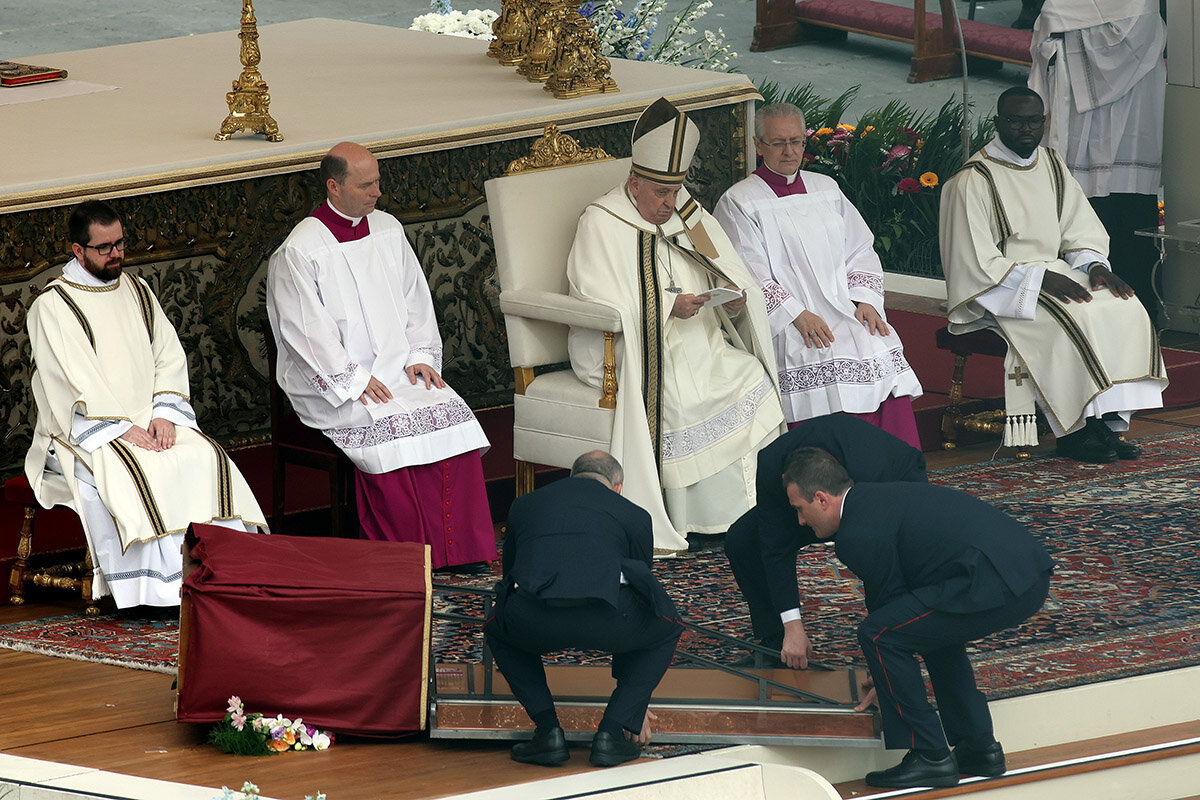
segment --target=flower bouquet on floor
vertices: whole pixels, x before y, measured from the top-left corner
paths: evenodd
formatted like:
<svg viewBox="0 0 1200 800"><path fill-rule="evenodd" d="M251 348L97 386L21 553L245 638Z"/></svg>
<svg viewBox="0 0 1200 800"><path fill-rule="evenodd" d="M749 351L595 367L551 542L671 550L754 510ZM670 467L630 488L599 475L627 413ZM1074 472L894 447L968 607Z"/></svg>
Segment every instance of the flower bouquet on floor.
<svg viewBox="0 0 1200 800"><path fill-rule="evenodd" d="M238 696L231 696L225 718L210 730L208 741L225 752L236 755L270 755L288 750L325 750L333 744L334 736L303 723L302 719L289 720L280 715L272 717L259 713L246 714L243 702Z"/></svg>

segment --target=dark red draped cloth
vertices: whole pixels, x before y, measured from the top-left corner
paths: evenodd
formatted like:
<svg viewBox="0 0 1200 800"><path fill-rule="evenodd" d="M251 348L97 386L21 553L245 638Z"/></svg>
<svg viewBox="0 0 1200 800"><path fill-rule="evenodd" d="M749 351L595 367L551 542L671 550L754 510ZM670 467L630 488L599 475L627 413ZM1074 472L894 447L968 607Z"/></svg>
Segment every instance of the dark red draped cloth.
<svg viewBox="0 0 1200 800"><path fill-rule="evenodd" d="M178 721L207 724L223 719L230 695L241 696L247 712L282 716L341 733L391 735L425 729L426 719L431 593L427 547L418 544L309 537L249 535L210 525L192 525L187 534L179 661Z"/></svg>

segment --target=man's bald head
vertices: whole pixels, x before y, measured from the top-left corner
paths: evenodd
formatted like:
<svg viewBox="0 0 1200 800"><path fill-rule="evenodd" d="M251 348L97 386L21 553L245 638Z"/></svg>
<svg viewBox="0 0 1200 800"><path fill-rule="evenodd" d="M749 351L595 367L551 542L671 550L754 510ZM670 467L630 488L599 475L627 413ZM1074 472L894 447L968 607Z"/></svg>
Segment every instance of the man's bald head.
<svg viewBox="0 0 1200 800"><path fill-rule="evenodd" d="M379 188L379 168L377 160L367 148L352 142L343 142L334 146L322 160L320 167L320 178L326 190L328 200L334 208L349 217L364 217L375 209L375 203L381 195Z"/></svg>

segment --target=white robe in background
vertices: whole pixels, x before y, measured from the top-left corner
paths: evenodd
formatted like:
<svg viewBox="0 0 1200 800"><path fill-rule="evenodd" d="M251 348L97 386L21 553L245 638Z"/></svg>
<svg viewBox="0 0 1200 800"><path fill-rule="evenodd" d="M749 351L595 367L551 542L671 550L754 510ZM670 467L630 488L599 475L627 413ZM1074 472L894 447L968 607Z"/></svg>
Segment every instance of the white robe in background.
<svg viewBox="0 0 1200 800"><path fill-rule="evenodd" d="M1116 193L1157 194L1160 188L1166 78L1163 55L1167 33L1156 0L1046 0L1034 29L1029 87L1043 97L1049 117L1043 144L1063 154L1067 165L1088 197L1101 197Z"/></svg>
<svg viewBox="0 0 1200 800"><path fill-rule="evenodd" d="M312 216L301 221L270 259L267 287L267 309L273 333L279 345L277 377L302 422L328 436L363 473L379 474L410 466L434 463L451 456L488 447L488 441L467 403L449 387L426 389L423 379L412 385L404 369L424 363L441 372L442 344L426 278L398 220L383 211L374 211L366 217L371 234L361 239L340 244L323 222ZM372 374L393 393L388 403L358 402Z"/></svg>
<svg viewBox="0 0 1200 800"><path fill-rule="evenodd" d="M1010 416L1031 413L1033 400L1041 406L1055 437L1080 429L1088 418L1118 412L1126 428L1132 411L1160 407L1167 382L1156 333L1141 303L1116 297L1106 288L1092 291L1092 301L1063 303L1040 290L1046 270L1055 270L1090 289L1087 268L1094 262L1104 263L1109 238L1079 186L1053 151L1040 147L1025 160L994 139L944 185L940 211L941 256L947 284L950 330L956 334L983 327L997 327L1010 346L1005 372L1006 402ZM1013 408L1019 397L1030 396L1029 411Z"/></svg>
<svg viewBox="0 0 1200 800"><path fill-rule="evenodd" d="M266 529L265 518L246 482L220 446L200 432L190 402L186 359L175 331L145 282L127 273L110 282L101 282L72 259L31 305L27 321L35 367L32 388L38 412L33 442L26 459L26 474L41 505L68 505L80 515L94 562L93 596L111 594L119 607L179 604L182 536L190 523L211 523L244 530ZM118 438L134 424L144 428L156 417L175 423L177 443L165 452L147 451Z"/></svg>
<svg viewBox="0 0 1200 800"><path fill-rule="evenodd" d="M618 396L612 454L624 465L624 495L652 514L656 553L684 551L687 532L723 533L731 522L753 505L756 451L784 429L763 297L713 217L702 211L702 223L721 256L713 261L725 278L714 277L701 267L678 213L659 228L643 220L622 184L589 206L581 217L567 266L570 294L615 308L621 314L624 333L617 340ZM637 259L639 232L659 233L655 247L661 317L662 356L659 361L662 390L661 477L660 484L643 393L642 321L644 316ZM666 291L672 282L684 292L696 294L724 284L725 280L747 290L747 308L732 320L720 306L705 308L687 320L669 317L676 294ZM598 388L602 382L603 336L596 331L572 327L568 341L572 365L579 378Z"/></svg>
<svg viewBox="0 0 1200 800"><path fill-rule="evenodd" d="M890 396L917 398L923 393L918 379L905 358L900 338L893 328L887 336L872 335L855 317L855 302L871 304L886 322L882 265L873 247L873 236L865 221L831 178L816 173L799 172L807 193L779 197L764 180L755 174L729 188L713 211L765 295L785 416L792 423L835 412L872 413ZM808 347L792 321L806 310L822 318L835 338L830 348Z"/></svg>

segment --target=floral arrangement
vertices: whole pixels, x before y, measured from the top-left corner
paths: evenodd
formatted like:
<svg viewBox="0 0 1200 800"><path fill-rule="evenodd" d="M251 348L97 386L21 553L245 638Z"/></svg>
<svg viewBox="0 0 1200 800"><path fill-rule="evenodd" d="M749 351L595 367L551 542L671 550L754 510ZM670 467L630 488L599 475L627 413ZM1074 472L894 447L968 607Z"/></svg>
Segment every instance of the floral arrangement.
<svg viewBox="0 0 1200 800"><path fill-rule="evenodd" d="M219 797L213 798L213 800L260 800L260 791L259 787L249 781L245 781L239 793L222 785L223 794ZM304 800L326 800L326 795L319 791L314 795L306 795Z"/></svg>
<svg viewBox="0 0 1200 800"><path fill-rule="evenodd" d="M808 128L803 168L834 177L875 234L875 247L886 271L938 277L942 276L938 246L938 218L941 184L959 169L968 154L963 153L961 130L968 117L966 108L955 98L948 100L936 114L917 112L897 101L863 114L855 125L841 122L859 87L854 87L834 99L819 98L810 83L783 93L772 83L759 88L767 102L791 102L803 110ZM991 136L990 120L981 120L973 126L969 152L978 150Z"/></svg>
<svg viewBox="0 0 1200 800"><path fill-rule="evenodd" d="M637 0L633 10L627 13L622 9L622 0L587 0L579 10L593 25L598 35L602 53L609 57L674 64L716 71L732 71L731 63L738 57L726 41L723 29L698 31L695 25L713 5L712 0L689 0L688 4L671 22L659 37L660 19L669 0Z"/></svg>
<svg viewBox="0 0 1200 800"><path fill-rule="evenodd" d="M495 11L488 9L474 9L464 12L453 9L450 0L431 0L431 12L415 17L409 29L462 37L489 40L493 38L492 25L499 15Z"/></svg>
<svg viewBox="0 0 1200 800"><path fill-rule="evenodd" d="M229 698L227 712L223 721L214 726L209 735L209 742L227 753L238 755L268 755L289 750L325 750L332 745L334 737L311 726L304 724L302 719L289 720L280 715L271 717L258 713L246 714L242 700L236 695Z"/></svg>

